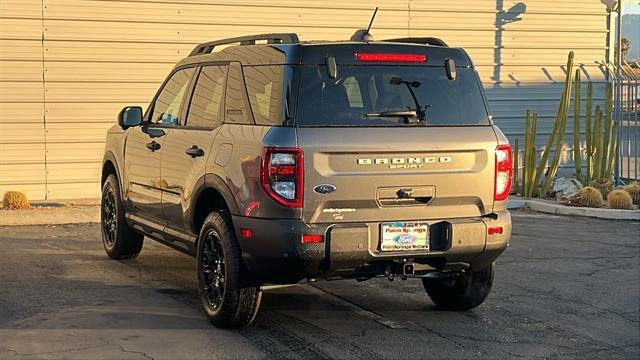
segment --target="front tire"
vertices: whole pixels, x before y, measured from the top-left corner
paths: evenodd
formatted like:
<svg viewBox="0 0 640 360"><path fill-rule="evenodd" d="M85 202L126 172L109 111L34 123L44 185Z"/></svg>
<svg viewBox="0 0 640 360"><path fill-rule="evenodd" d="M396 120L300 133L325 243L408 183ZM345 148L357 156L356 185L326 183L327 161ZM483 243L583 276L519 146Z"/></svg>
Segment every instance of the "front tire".
<svg viewBox="0 0 640 360"><path fill-rule="evenodd" d="M125 217L125 210L121 196L118 181L115 175L110 174L103 185L101 207L101 229L103 244L105 251L110 258L116 260L128 259L137 257L141 250L143 245L144 236L134 231L127 223Z"/></svg>
<svg viewBox="0 0 640 360"><path fill-rule="evenodd" d="M493 264L485 269L478 271L472 271L468 270L437 278L425 278L422 280L424 288L431 299L437 307L448 310L465 311L476 307L482 304L488 296L491 290L494 277L494 269Z"/></svg>
<svg viewBox="0 0 640 360"><path fill-rule="evenodd" d="M261 288L252 283L247 283L243 277L240 250L234 234L223 212L219 211L210 214L205 220L199 235L197 251L197 267L199 296L206 315L212 325L221 328L239 328L249 325L255 318L258 312L262 295Z"/></svg>

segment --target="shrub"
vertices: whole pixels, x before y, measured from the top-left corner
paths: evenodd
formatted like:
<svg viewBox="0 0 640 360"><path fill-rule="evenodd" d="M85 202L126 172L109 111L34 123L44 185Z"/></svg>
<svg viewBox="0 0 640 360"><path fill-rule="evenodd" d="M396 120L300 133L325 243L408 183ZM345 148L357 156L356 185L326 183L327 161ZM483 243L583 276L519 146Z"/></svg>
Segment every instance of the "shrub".
<svg viewBox="0 0 640 360"><path fill-rule="evenodd" d="M3 202L3 208L9 210L17 210L28 209L31 207L29 202L24 192L16 191L9 191L4 194Z"/></svg>

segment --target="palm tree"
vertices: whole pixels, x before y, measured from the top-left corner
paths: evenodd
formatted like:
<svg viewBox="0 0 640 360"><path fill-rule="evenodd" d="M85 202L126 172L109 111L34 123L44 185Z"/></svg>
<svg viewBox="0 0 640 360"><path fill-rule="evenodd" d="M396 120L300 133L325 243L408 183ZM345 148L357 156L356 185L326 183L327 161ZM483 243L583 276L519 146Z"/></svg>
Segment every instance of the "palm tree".
<svg viewBox="0 0 640 360"><path fill-rule="evenodd" d="M631 47L631 43L628 39L623 37L622 40L622 46L621 50L622 54L622 59L624 60L629 52L629 51Z"/></svg>

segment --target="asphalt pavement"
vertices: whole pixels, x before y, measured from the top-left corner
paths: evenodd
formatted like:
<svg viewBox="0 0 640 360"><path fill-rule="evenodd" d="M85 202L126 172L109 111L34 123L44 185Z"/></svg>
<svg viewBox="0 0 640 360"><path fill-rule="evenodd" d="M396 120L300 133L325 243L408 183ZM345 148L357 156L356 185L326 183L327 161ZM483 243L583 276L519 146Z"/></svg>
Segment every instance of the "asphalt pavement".
<svg viewBox="0 0 640 360"><path fill-rule="evenodd" d="M196 296L195 260L147 239L142 252L136 260L108 261L101 244L98 224L0 227L0 359L70 359L128 359L263 358L293 359L350 358L358 359L401 358L422 359L481 358L640 359L640 222L561 217L515 212L512 244L498 260L493 292L481 307L465 313L439 311L431 303L418 280L324 281L287 287L265 289L261 311L253 325L243 330L220 330L210 326L201 312Z"/></svg>

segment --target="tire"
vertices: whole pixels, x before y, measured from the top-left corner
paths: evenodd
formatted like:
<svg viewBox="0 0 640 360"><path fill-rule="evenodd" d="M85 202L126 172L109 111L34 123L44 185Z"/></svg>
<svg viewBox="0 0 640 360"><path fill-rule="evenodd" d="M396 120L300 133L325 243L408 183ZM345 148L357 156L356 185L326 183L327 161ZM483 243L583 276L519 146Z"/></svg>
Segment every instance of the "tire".
<svg viewBox="0 0 640 360"><path fill-rule="evenodd" d="M219 328L239 328L249 325L255 318L258 312L261 300L261 287L252 282L248 282L243 273L239 246L229 221L222 211L209 214L205 220L198 238L197 251L197 271L199 295L205 313L211 324Z"/></svg>
<svg viewBox="0 0 640 360"><path fill-rule="evenodd" d="M101 213L101 231L104 249L110 259L119 260L128 259L137 257L141 250L143 245L144 236L134 231L127 223L125 217L125 209L121 198L119 186L116 176L112 174L107 177L102 190Z"/></svg>
<svg viewBox="0 0 640 360"><path fill-rule="evenodd" d="M485 269L476 272L466 271L459 272L446 277L436 278L427 278L423 279L423 285L427 293L436 306L443 309L450 310L465 311L477 307L483 303L490 293L494 277L494 269L493 264Z"/></svg>

